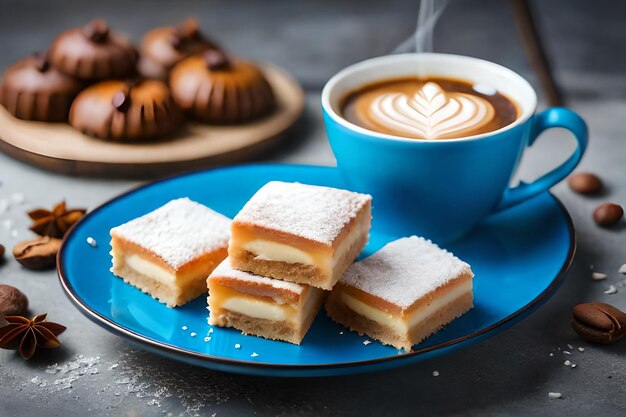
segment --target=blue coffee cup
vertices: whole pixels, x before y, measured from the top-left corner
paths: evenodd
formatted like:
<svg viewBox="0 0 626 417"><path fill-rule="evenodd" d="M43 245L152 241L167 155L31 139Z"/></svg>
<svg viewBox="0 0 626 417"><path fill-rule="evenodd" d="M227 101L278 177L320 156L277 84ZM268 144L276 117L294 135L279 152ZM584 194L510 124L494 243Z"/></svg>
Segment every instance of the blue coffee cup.
<svg viewBox="0 0 626 417"><path fill-rule="evenodd" d="M588 135L586 124L580 116L568 109L555 107L536 114L537 96L530 84L518 74L497 64L475 58L446 54L405 54L377 57L345 68L328 81L322 92L322 107L328 137L339 168L350 188L373 195L374 221L377 229L396 236L416 234L444 244L463 236L487 216L525 201L547 190L571 173L579 162L586 148ZM437 140L409 139L368 130L346 121L341 114L342 100L351 92L365 85L391 78L431 76L455 78L481 85L489 85L513 100L519 106L520 114L515 122L498 130L482 134L455 139ZM532 183L521 183L515 187L508 186L525 151L544 130L557 127L569 130L577 142L577 148L567 160Z"/></svg>

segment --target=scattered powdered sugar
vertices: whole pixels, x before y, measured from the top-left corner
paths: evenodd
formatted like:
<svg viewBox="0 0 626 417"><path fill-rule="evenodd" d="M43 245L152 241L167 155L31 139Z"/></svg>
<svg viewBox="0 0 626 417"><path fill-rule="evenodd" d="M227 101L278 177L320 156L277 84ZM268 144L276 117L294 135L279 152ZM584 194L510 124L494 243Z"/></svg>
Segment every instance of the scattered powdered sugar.
<svg viewBox="0 0 626 417"><path fill-rule="evenodd" d="M0 200L0 214L6 213L9 209L10 207L10 203L8 199L4 198L3 198L1 199Z"/></svg>
<svg viewBox="0 0 626 417"><path fill-rule="evenodd" d="M143 401L146 406L157 408L161 414L171 416L198 417L207 415L208 407L228 401L231 396L238 397L245 396L250 387L245 387L232 375L214 372L192 372L193 367L173 362L154 362L152 355L131 349L127 352L121 352L120 357L114 362L107 362L99 357L88 357L77 355L66 362L45 367L39 375L31 376L23 382L20 389L37 390L38 394L57 398L61 395L66 395L71 399L97 394L98 401L92 402L93 411L101 407L110 415L120 415L113 410L123 399ZM187 371L181 371L181 367L189 367Z"/></svg>
<svg viewBox="0 0 626 417"><path fill-rule="evenodd" d="M549 398L552 399L560 399L562 398L562 394L557 392L549 392L548 395Z"/></svg>
<svg viewBox="0 0 626 417"><path fill-rule="evenodd" d="M605 294L611 295L617 293L618 291L615 285L610 285L604 293Z"/></svg>
<svg viewBox="0 0 626 417"><path fill-rule="evenodd" d="M172 201L149 213L112 229L111 234L134 243L154 253L175 269L204 254L227 247L230 236L230 219L218 213L203 205L186 198L181 198Z"/></svg>
<svg viewBox="0 0 626 417"><path fill-rule="evenodd" d="M621 274L626 275L626 264L625 264L621 265L621 266L618 271Z"/></svg>
<svg viewBox="0 0 626 417"><path fill-rule="evenodd" d="M435 370L432 373L433 377L438 377L440 375L439 371Z"/></svg>
<svg viewBox="0 0 626 417"><path fill-rule="evenodd" d="M603 280L607 278L607 274L598 272L592 272L592 276L591 274L592 279L596 281Z"/></svg>
<svg viewBox="0 0 626 417"><path fill-rule="evenodd" d="M457 258L452 254L440 248L430 241L416 236L411 236L391 242L375 253L362 261L352 264L341 279L341 283L358 288L363 291L379 297L403 308L409 308L414 302L464 273L471 273L469 265Z"/></svg>
<svg viewBox="0 0 626 417"><path fill-rule="evenodd" d="M86 242L92 247L97 247L97 243L95 239L94 238L90 236L91 237L87 237Z"/></svg>
<svg viewBox="0 0 626 417"><path fill-rule="evenodd" d="M263 186L245 205L233 220L234 222L252 224L274 230L278 230L327 245L331 245L339 235L343 229L360 211L371 199L371 196L334 188L276 181L272 181Z"/></svg>
<svg viewBox="0 0 626 417"><path fill-rule="evenodd" d="M258 357L259 355L258 353L254 352L250 355L252 358Z"/></svg>
<svg viewBox="0 0 626 417"><path fill-rule="evenodd" d="M211 274L209 278L232 278L247 282L275 288L285 290L298 295L304 291L305 285L265 277L253 274L248 272L237 270L231 267L229 257L228 257L218 265Z"/></svg>
<svg viewBox="0 0 626 417"><path fill-rule="evenodd" d="M45 373L49 375L54 375L53 379L47 380L37 377L30 380L31 383L35 384L39 387L44 387L49 386L49 391L58 391L67 390L73 388L74 382L86 375L95 375L99 373L97 365L101 362L100 357L96 357L86 358L82 355L77 355L74 360L61 365L55 364L47 367Z"/></svg>
<svg viewBox="0 0 626 417"><path fill-rule="evenodd" d="M17 205L22 205L26 200L25 194L17 192L12 194L11 195L10 197L9 197L12 204Z"/></svg>

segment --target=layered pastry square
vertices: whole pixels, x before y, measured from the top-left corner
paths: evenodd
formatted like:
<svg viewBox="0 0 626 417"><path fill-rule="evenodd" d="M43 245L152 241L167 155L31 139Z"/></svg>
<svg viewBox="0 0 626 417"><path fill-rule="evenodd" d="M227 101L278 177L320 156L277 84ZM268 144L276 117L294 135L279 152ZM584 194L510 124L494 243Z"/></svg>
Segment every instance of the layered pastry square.
<svg viewBox="0 0 626 417"><path fill-rule="evenodd" d="M209 324L224 327L233 327L245 333L275 340L287 341L299 345L317 314L326 295L325 291L305 285L260 276L234 269L227 258L212 272L207 281L209 293L208 300L210 314Z"/></svg>
<svg viewBox="0 0 626 417"><path fill-rule="evenodd" d="M171 201L150 213L111 229L112 265L111 271L125 281L171 307L180 306L206 292L206 278L221 261L226 258L230 231L230 219L206 207L187 198L182 198Z"/></svg>
<svg viewBox="0 0 626 417"><path fill-rule="evenodd" d="M419 237L412 236L391 242L374 254L350 267L332 291L325 306L328 315L335 321L361 334L365 334L389 345L406 351L473 307L472 280L474 276L469 265L429 241Z"/></svg>
<svg viewBox="0 0 626 417"><path fill-rule="evenodd" d="M371 219L371 196L334 188L282 182L269 182L253 196L233 220L229 253L232 267L259 275L308 285L330 290L367 243Z"/></svg>

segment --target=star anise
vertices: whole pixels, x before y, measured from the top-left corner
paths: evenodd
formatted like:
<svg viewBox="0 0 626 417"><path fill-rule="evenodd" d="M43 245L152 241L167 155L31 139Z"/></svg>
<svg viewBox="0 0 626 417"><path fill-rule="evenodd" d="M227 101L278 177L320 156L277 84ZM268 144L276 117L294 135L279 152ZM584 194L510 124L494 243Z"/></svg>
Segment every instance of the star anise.
<svg viewBox="0 0 626 417"><path fill-rule="evenodd" d="M62 238L72 225L82 218L87 211L83 209L67 209L64 200L53 207L52 211L44 209L38 209L28 212L28 216L34 221L29 229L41 236L47 236L55 238Z"/></svg>
<svg viewBox="0 0 626 417"><path fill-rule="evenodd" d="M5 349L18 350L23 359L30 359L38 348L43 348L48 349L60 347L60 342L56 337L66 330L66 327L56 323L45 321L47 314L36 315L32 320L21 316L5 316L4 320L0 320L0 348Z"/></svg>

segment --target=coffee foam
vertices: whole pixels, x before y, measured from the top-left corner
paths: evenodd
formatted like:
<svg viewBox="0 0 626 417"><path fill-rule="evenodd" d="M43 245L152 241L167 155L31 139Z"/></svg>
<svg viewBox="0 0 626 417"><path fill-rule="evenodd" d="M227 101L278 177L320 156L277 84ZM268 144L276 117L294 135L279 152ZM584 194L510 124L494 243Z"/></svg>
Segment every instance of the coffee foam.
<svg viewBox="0 0 626 417"><path fill-rule="evenodd" d="M464 93L444 91L439 84L432 82L427 82L412 96L402 92L392 92L383 94L375 98L368 107L359 115L366 121L385 130L392 131L399 135L405 135L427 139L445 139L466 136L474 134L493 120L496 114L495 109L488 101L478 96Z"/></svg>

